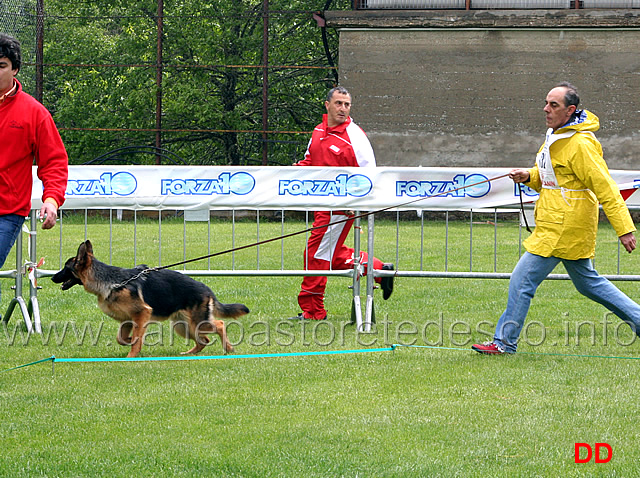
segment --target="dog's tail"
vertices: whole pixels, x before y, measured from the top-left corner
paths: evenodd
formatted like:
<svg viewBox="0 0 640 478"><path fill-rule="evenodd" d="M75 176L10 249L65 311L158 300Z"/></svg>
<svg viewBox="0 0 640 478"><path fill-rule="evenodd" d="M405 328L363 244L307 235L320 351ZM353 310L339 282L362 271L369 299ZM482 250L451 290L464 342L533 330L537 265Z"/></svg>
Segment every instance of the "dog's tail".
<svg viewBox="0 0 640 478"><path fill-rule="evenodd" d="M247 314L251 311L243 304L236 303L232 304L224 304L214 299L214 316L221 318L236 318Z"/></svg>

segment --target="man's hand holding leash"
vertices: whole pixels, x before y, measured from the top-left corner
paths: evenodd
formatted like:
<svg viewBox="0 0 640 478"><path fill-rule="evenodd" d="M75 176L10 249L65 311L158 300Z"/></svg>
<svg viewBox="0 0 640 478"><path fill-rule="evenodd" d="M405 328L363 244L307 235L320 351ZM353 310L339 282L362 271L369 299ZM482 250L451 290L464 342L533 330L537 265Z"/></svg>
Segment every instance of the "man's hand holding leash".
<svg viewBox="0 0 640 478"><path fill-rule="evenodd" d="M509 177L516 183L523 183L529 181L530 177L530 174L528 169L512 169L508 174Z"/></svg>

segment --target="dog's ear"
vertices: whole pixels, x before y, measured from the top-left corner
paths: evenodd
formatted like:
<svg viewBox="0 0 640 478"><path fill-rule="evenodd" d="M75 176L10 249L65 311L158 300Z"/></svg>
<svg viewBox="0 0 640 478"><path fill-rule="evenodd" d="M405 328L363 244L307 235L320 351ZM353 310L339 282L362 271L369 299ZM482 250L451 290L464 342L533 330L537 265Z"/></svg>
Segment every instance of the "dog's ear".
<svg viewBox="0 0 640 478"><path fill-rule="evenodd" d="M78 259L89 254L93 254L93 250L91 242L88 240L79 245L76 258Z"/></svg>
<svg viewBox="0 0 640 478"><path fill-rule="evenodd" d="M90 263L92 254L92 247L91 242L87 240L86 242L81 243L78 249L77 254L75 260L76 267L81 269L85 267Z"/></svg>

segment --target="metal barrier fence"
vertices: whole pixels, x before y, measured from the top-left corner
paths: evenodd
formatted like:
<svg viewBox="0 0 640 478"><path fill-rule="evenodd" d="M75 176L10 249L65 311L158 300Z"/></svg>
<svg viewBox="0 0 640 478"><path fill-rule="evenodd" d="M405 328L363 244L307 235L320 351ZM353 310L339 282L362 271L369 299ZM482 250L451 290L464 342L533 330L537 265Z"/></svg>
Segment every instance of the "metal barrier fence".
<svg viewBox="0 0 640 478"><path fill-rule="evenodd" d="M16 269L0 272L0 278L15 279L15 296L11 301L3 320L8 321L17 305L29 332L41 332L36 279L51 276L62 267L69 254L69 246L77 247L77 228L83 229L84 239L94 239L90 231L98 216L102 228L108 226L108 253L105 234L100 234L102 253L97 256L109 264L113 263L114 242L118 241L116 230L125 227L133 228L132 238L127 234L125 247L132 252L131 263L119 256L118 265L130 267L139 262L139 242L157 241L157 260L146 255L145 259L158 266L200 258L196 268L181 263L181 272L191 276L290 276L321 275L351 278L353 291L352 318L359 328L367 331L375 320L374 299L375 278L387 276L422 278L487 279L509 279L513 266L522 253L523 223L521 213L510 209L495 208L489 211L431 211L425 210L388 212L383 216L384 224L376 229L374 214L367 215L362 222L357 211L354 224L353 243L356 259L353 270L312 271L299 268L313 217L310 211L269 211L234 209L224 214L215 211L213 227L211 213L175 211L172 223L182 222L182 261L173 254L169 262L163 251L163 224L167 222L167 212L145 212L145 231L141 230L141 213L135 210L126 211L130 216L123 221L123 210L112 209L90 214L88 210L77 212L75 221L76 237L72 243L67 234L67 213L62 213L58 223L59 239L56 270L38 267L37 220L34 209L26 223L29 234L28 258L23 261L23 236L19 236L15 249ZM599 250L596 264L605 255L606 269L603 276L615 281L640 281L640 276L629 272L636 269L633 264L622 266L621 245L612 246L614 236L606 249ZM361 223L366 226L366 244L370 262L366 279L364 316L361 305L361 265L357 261L361 247ZM377 250L381 250L387 260L396 264L396 271L373 270L372 260ZM222 268L213 268L211 256L227 256ZM29 298L23 297L23 276L29 276ZM293 248L282 236L298 235L297 245ZM187 239L195 224L199 224L196 241ZM563 280L570 278L565 274L551 274L548 279ZM157 239L149 237L148 229L156 227L157 219ZM245 252L241 261L235 257L239 250L251 251L249 255ZM238 230L253 230L249 239ZM411 237L411 247L405 244L405 237ZM56 268L56 260L50 258L48 263ZM172 243L176 240L174 227L171 237ZM206 231L206 243L203 237L203 226ZM216 239L222 235L227 242ZM419 248L414 247L419 236ZM510 260L500 262L505 255Z"/></svg>

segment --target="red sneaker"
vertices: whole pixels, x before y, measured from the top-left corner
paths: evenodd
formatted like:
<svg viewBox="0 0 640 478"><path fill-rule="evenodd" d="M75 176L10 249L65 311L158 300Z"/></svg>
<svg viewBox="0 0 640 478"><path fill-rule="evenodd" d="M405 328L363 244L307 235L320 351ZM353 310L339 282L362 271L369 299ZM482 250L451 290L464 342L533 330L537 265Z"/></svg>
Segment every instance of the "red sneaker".
<svg viewBox="0 0 640 478"><path fill-rule="evenodd" d="M482 344L475 344L471 346L473 350L482 354L504 354L505 350L501 347L495 343L491 341L487 341Z"/></svg>

